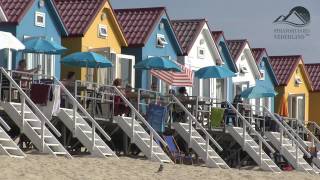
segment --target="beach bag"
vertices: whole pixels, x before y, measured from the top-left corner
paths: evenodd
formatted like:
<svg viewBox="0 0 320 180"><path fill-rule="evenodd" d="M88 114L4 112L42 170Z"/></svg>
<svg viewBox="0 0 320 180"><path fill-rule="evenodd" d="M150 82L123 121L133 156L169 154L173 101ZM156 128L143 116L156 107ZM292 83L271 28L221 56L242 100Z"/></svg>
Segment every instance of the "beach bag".
<svg viewBox="0 0 320 180"><path fill-rule="evenodd" d="M154 130L161 133L164 132L165 128L165 120L167 112L167 108L166 107L154 104L150 104L148 107L147 114L147 120L150 125L151 125Z"/></svg>

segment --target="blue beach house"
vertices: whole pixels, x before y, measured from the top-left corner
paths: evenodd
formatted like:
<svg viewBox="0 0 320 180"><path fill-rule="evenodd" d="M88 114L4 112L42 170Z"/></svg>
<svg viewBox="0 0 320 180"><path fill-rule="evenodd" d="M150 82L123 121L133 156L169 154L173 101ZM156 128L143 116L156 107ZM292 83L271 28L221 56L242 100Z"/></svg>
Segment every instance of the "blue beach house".
<svg viewBox="0 0 320 180"><path fill-rule="evenodd" d="M22 42L26 41L29 38L45 38L61 45L61 36L67 35L67 32L51 0L0 0L0 5L6 20L0 22L0 31L4 31L12 33L15 36ZM0 53L0 65L4 67L15 69L17 66L19 61L23 58L27 60L27 68L30 69L41 65L41 74L53 75L59 78L60 76L60 55L38 54L15 52L12 55L12 62L7 62L8 51L3 49ZM7 67L9 63L11 67Z"/></svg>
<svg viewBox="0 0 320 180"><path fill-rule="evenodd" d="M150 8L145 8L123 9L115 9L116 14L119 22L122 28L126 38L128 42L128 47L122 47L122 53L131 55L135 56L135 63L139 63L141 61L151 57L163 57L175 61L177 60L178 55L182 54L182 50L178 41L176 37L165 8L163 7L154 7ZM169 85L160 79L158 79L151 75L150 71L142 70L136 70L136 74L135 87L140 88L149 89L152 83L157 83L160 92L168 92Z"/></svg>
<svg viewBox="0 0 320 180"><path fill-rule="evenodd" d="M261 76L262 76L260 80L257 80L256 85L262 85L266 87L272 88L275 92L277 90L275 89L279 84L279 83L274 72L271 63L270 65L269 57L265 48L251 48L251 50L258 66L260 70ZM258 103L257 101L259 101L260 105L262 105L268 108L272 112L274 112L274 109L275 97L270 97L268 98L261 98L258 100L256 99L256 103Z"/></svg>
<svg viewBox="0 0 320 180"><path fill-rule="evenodd" d="M237 67L235 64L229 49L227 43L225 36L223 31L213 31L212 34L213 37L215 42L218 47L220 55L224 63L223 66L228 69L235 73L239 72L238 71ZM226 91L224 98L228 100L230 102L233 100L234 96L234 86L232 81L231 78L227 78L229 79L223 79L217 80L217 83L222 84L224 84L225 90L226 88L225 93Z"/></svg>

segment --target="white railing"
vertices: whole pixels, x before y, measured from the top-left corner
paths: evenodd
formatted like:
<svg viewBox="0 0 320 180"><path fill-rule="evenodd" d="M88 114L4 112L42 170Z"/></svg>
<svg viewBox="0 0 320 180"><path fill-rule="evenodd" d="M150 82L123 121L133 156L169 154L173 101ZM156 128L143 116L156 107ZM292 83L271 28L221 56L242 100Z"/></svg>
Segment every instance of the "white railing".
<svg viewBox="0 0 320 180"><path fill-rule="evenodd" d="M253 107L254 106L255 108L262 109L261 111L264 112L264 116L268 116L270 117L272 121L277 122L275 123L279 126L280 134L280 149L284 148L283 147L283 144L284 132L292 142L292 144L295 144L296 150L296 162L298 165L298 149L300 148L304 154L308 157L311 157L310 153L306 151L299 141L303 141L293 130L294 129L290 129L291 127L284 121L280 122L280 121L267 107L263 106L252 105L242 103L245 105ZM299 139L300 138L300 140L296 140Z"/></svg>
<svg viewBox="0 0 320 180"><path fill-rule="evenodd" d="M303 122L302 124L302 121L295 118L286 118L286 117L283 119L291 121L290 122L290 128L291 128L294 133L295 131L296 137L297 135L301 142L301 143L305 144L304 139L304 137L301 138L299 135L299 127L302 128L303 132L303 136L304 134L305 131L306 133L311 139L312 147L316 146L315 145L315 143L320 144L320 142L318 138L316 138L314 134L306 127L305 126ZM293 123L296 122L296 129L294 132L294 127Z"/></svg>
<svg viewBox="0 0 320 180"><path fill-rule="evenodd" d="M260 164L262 163L262 144L263 144L269 149L272 154L276 152L275 151L269 144L261 135L259 132L257 132L245 118L230 102L226 101L225 101L231 109L232 110L233 110L235 114L236 112L236 116L240 118L242 121L243 135L243 147L245 150L246 142L246 130L247 126L250 130L250 132L252 132L258 137L259 141L259 148Z"/></svg>
<svg viewBox="0 0 320 180"><path fill-rule="evenodd" d="M32 108L29 109L33 110L34 114L38 117L41 122L41 143L42 147L41 150L43 153L44 149L45 140L44 142L45 133L44 135L45 131L46 123L52 131L59 137L61 136L60 132L58 131L46 117L34 103L21 88L12 78L6 71L2 66L0 69L1 72L0 81L1 82L0 87L1 93L2 89L3 76L9 81L10 91L12 86L18 91L21 97L21 110L20 108L22 119L21 117L22 123L21 132L25 131L24 130L25 119L24 114L24 108L27 101L28 105ZM0 92L0 97L2 97L2 95Z"/></svg>
<svg viewBox="0 0 320 180"><path fill-rule="evenodd" d="M280 129L280 149L284 148L283 147L283 141L284 133L286 133L290 140L295 144L296 150L295 159L296 157L296 163L298 167L299 159L298 153L299 147L305 155L309 158L311 157L310 153L305 150L305 149L299 142L295 137L297 135L292 135L292 133L284 126L290 127L286 122L282 121L282 123L280 122L281 120L279 119L271 112L265 107L263 105L263 109L264 107L266 113L270 116L272 120L276 122ZM286 125L283 125L284 124Z"/></svg>
<svg viewBox="0 0 320 180"><path fill-rule="evenodd" d="M65 94L65 98L69 98L67 99L71 101L66 101L71 103L73 107L73 117L74 123L73 121L74 127L73 125L74 129L73 133L75 134L78 126L76 117L77 119L76 113L78 110L84 114L87 119L91 122L92 127L92 136L91 134L92 142L92 146L91 148L93 149L95 145L96 135L95 137L96 129L109 141L112 139L108 136L108 135L103 129L91 116L82 106L73 96L69 91L56 77L48 75L40 74L34 74L25 72L17 71L9 71L14 74L14 73L27 76L31 76L33 79L35 76L38 81L40 77L41 78L51 79L53 83L60 86L60 90ZM60 137L61 135L59 134L58 136ZM53 126L51 123L50 124Z"/></svg>
<svg viewBox="0 0 320 180"><path fill-rule="evenodd" d="M9 125L0 117L0 124L7 130L5 131L10 131L11 129Z"/></svg>
<svg viewBox="0 0 320 180"><path fill-rule="evenodd" d="M311 126L313 133L317 133L316 132L320 133L320 127L316 122L312 121L308 121L308 125Z"/></svg>
<svg viewBox="0 0 320 180"><path fill-rule="evenodd" d="M215 140L203 127L197 120L189 111L180 101L178 98L173 95L170 95L173 101L173 103L177 104L187 115L189 118L189 142L189 146L191 146L192 140L192 131L193 123L205 134L206 146L206 156L207 160L209 156L209 147L210 141L217 147L219 151L223 151L223 149Z"/></svg>
<svg viewBox="0 0 320 180"><path fill-rule="evenodd" d="M135 126L134 124L136 119L144 124L150 132L150 157L152 157L153 151L152 144L153 146L153 140L155 139L159 140L160 143L166 147L168 146L167 144L160 136L145 119L131 103L117 87L103 84L91 82L81 81L76 81L79 82L83 85L88 86L86 85L94 86L98 89L105 89L103 90L109 89L108 93L107 94L111 96L110 92L114 93L112 95L115 96L119 96L123 102L123 104L128 106L130 108L131 112L131 116L132 122L131 120L132 134L132 138L131 140L133 143L135 135ZM92 98L92 100L99 100L99 98ZM84 96L80 96L78 97L82 97Z"/></svg>

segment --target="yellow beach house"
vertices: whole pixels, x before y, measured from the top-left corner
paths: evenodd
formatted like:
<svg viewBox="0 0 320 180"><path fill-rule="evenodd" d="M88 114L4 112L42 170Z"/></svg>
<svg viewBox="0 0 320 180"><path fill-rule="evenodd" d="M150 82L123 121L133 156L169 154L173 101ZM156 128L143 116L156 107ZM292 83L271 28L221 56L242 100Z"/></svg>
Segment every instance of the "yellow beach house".
<svg viewBox="0 0 320 180"><path fill-rule="evenodd" d="M274 71L279 82L279 85L276 89L278 93L276 97L275 106L275 111L281 115L285 116L289 116L291 118L295 118L307 123L310 118L309 111L309 101L310 99L309 92L312 91L312 85L308 74L305 67L303 59L301 55L292 55L290 56L270 56L270 61L272 65ZM282 110L286 108L288 110ZM287 114L283 112L289 112Z"/></svg>
<svg viewBox="0 0 320 180"><path fill-rule="evenodd" d="M313 91L309 92L310 101L309 104L309 120L312 121L316 122L319 126L320 124L320 114L319 116L320 110L319 112L320 108L320 63L316 63L312 64L307 64L305 65L308 73L309 73L310 79L313 86Z"/></svg>
<svg viewBox="0 0 320 180"><path fill-rule="evenodd" d="M70 70L76 73L78 79L82 80L95 81L102 83L110 84L114 78L121 78L129 82L126 83L134 84L133 68L134 62L134 56L121 55L121 47L126 47L127 43L125 38L118 23L110 3L108 0L99 0L85 1L71 0L67 1L63 0L55 0L54 2L62 20L67 29L69 34L67 37L63 37L62 41L62 45L69 49L65 55L76 52L83 52L92 51L106 56L114 64L113 68L107 69L100 69L96 71L93 69L81 68L66 66L62 65L62 74L61 76L63 79ZM96 76L98 72L100 76Z"/></svg>

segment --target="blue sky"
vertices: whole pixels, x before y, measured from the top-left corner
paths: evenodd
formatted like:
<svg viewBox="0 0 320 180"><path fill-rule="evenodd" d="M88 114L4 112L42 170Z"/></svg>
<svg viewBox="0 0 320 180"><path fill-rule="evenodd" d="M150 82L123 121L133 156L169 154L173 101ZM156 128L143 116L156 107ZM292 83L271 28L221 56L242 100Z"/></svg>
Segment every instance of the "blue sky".
<svg viewBox="0 0 320 180"><path fill-rule="evenodd" d="M227 39L248 39L250 43L251 47L263 47L267 48L269 55L278 55L299 54L303 55L305 62L320 62L320 0L231 0L110 0L114 8L150 7L153 6L165 6L171 19L206 18L212 30L224 30ZM288 25L273 24L274 20L281 15L287 15L292 8L297 6L303 6L310 12L311 20L310 24L305 27L311 33L303 39L297 39L293 40L283 39L279 40L274 38L274 29L293 29ZM297 29L304 29L302 28L294 28Z"/></svg>

